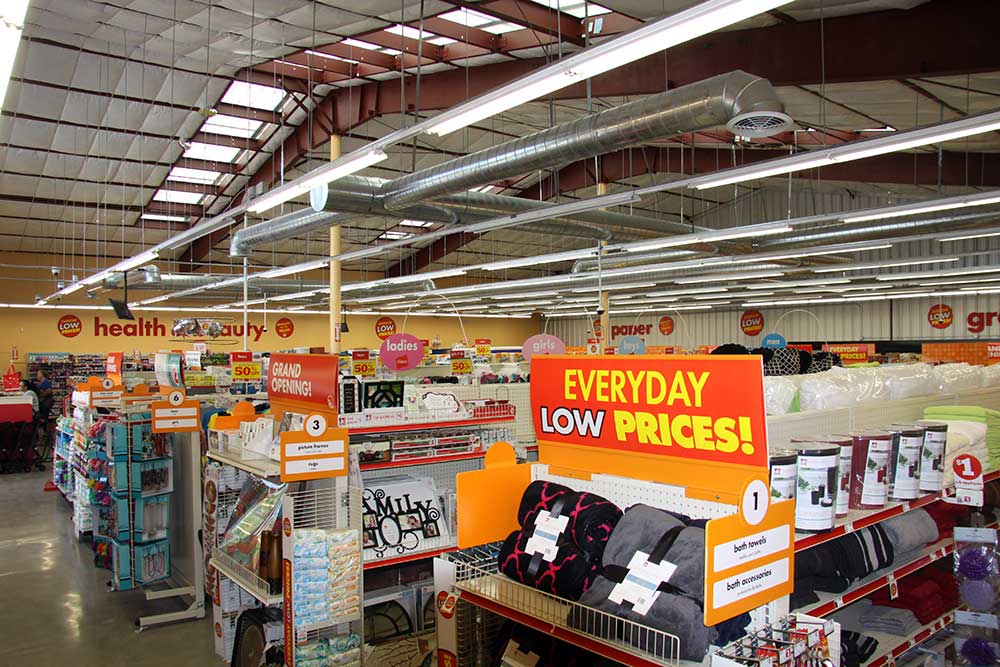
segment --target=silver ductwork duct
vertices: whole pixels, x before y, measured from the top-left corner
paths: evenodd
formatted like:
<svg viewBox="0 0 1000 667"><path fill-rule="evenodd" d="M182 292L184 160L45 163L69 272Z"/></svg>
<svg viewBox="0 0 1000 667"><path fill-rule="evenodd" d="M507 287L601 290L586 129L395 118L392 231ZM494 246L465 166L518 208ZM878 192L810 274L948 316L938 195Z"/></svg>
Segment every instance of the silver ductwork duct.
<svg viewBox="0 0 1000 667"><path fill-rule="evenodd" d="M254 246L278 241L298 235L310 233L314 231L327 231L331 225L339 224L353 217L348 214L329 212L325 210L317 211L307 208L274 218L264 223L240 229L232 235L230 249L230 257L247 257Z"/></svg>
<svg viewBox="0 0 1000 667"><path fill-rule="evenodd" d="M350 175L330 185L326 207L327 212L404 217L459 226L506 214L548 207L546 202L467 191L472 187L614 151L669 136L727 124L743 135L775 134L790 127L791 121L768 81L741 71L734 71L565 123L389 181ZM691 232L689 224L602 211L592 211L540 224L524 225L522 230L606 239L608 228L639 229L657 234ZM257 244L286 238L323 226L319 217L300 212L238 232L231 247L231 256L244 256Z"/></svg>
<svg viewBox="0 0 1000 667"><path fill-rule="evenodd" d="M717 127L739 118L740 127L769 126L767 133L774 134L789 128L792 120L783 113L784 108L770 83L763 79L738 70L632 102L497 145L393 180L383 185L380 193L386 209L394 212L418 203L488 183L614 151L682 133Z"/></svg>

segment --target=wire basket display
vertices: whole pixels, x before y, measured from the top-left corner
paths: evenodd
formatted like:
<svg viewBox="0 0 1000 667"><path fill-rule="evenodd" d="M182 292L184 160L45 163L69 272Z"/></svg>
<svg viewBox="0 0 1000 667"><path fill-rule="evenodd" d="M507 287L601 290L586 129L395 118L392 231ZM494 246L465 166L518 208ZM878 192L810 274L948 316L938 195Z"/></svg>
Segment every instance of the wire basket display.
<svg viewBox="0 0 1000 667"><path fill-rule="evenodd" d="M678 665L680 661L680 639L672 634L627 620L587 606L561 598L515 582L497 571L496 556L500 545L490 545L449 554L447 558L455 564L456 572L455 586L463 597L478 604L475 598L485 602L484 606L498 613L514 618L530 617L543 626L561 630L659 665Z"/></svg>

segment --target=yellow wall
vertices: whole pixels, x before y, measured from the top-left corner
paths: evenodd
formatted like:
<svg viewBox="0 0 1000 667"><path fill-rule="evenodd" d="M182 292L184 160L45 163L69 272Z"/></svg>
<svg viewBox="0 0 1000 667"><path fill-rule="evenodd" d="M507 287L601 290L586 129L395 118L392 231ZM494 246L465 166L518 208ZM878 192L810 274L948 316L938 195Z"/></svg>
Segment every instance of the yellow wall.
<svg viewBox="0 0 1000 667"><path fill-rule="evenodd" d="M23 369L28 352L105 353L111 351L148 353L172 349L193 349L193 342L180 341L169 333L175 318L214 318L242 328L242 316L231 314L216 317L209 313L174 313L167 311L137 311L135 324L139 335L130 336L111 326L131 324L116 319L110 310L16 309L0 308L0 362L9 359L13 347L17 348L19 360L14 362L19 370ZM328 316L324 314L268 314L268 332L250 336L250 351L267 352L298 347L326 347L328 342ZM541 331L536 319L473 318L462 318L468 339L490 338L495 346L519 346L528 337ZM409 317L404 331L423 339L439 338L446 348L461 340L462 334L458 319L451 317ZM349 333L343 335L343 348L377 348L382 341L374 333L376 316L348 315ZM75 315L82 323L82 331L74 337L65 337L58 332L58 321L66 315ZM207 344L210 351L230 351L242 349L242 337L228 336ZM292 321L294 330L291 336L283 338L276 335L275 324L282 317ZM263 325L263 314L250 314L251 334ZM399 332L403 331L403 316L393 316Z"/></svg>

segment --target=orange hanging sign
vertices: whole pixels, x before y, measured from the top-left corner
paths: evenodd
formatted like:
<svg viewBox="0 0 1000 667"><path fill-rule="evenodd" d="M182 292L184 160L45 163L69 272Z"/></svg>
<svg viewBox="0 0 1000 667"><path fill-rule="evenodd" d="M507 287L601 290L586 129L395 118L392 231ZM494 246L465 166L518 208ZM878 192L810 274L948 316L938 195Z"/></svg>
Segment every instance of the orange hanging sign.
<svg viewBox="0 0 1000 667"><path fill-rule="evenodd" d="M152 432L157 433L186 432L195 432L201 430L200 401L186 399L185 394L179 390L174 390L167 395L165 400L156 402L151 405L152 419Z"/></svg>
<svg viewBox="0 0 1000 667"><path fill-rule="evenodd" d="M122 379L124 356L123 352L109 352L106 361L106 375L120 385Z"/></svg>
<svg viewBox="0 0 1000 667"><path fill-rule="evenodd" d="M343 428L329 428L325 415L316 413L306 416L303 431L287 431L280 434L281 451L280 458L280 480L287 482L320 479L343 476L347 476L348 430Z"/></svg>

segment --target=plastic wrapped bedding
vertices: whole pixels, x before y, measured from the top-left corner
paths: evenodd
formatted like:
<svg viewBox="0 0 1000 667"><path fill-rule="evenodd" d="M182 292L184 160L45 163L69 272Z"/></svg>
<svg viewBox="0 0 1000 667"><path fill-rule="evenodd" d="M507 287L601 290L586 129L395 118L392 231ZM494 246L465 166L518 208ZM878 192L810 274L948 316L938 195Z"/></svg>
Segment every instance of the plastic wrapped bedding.
<svg viewBox="0 0 1000 667"><path fill-rule="evenodd" d="M931 366L926 364L904 364L900 365L882 367L878 369L884 376L888 387L890 400L899 400L916 397L932 395L938 391L938 381Z"/></svg>
<svg viewBox="0 0 1000 667"><path fill-rule="evenodd" d="M938 384L938 390L945 393L953 393L977 389L983 386L983 367L970 365L966 363L951 363L933 367L931 371Z"/></svg>
<svg viewBox="0 0 1000 667"><path fill-rule="evenodd" d="M782 415L788 413L791 409L798 390L795 382L786 377L764 377L764 391L765 407L767 415Z"/></svg>
<svg viewBox="0 0 1000 667"><path fill-rule="evenodd" d="M800 409L804 411L850 407L860 403L887 400L889 392L883 377L872 368L859 368L845 369L836 367L828 371L804 376L799 383Z"/></svg>
<svg viewBox="0 0 1000 667"><path fill-rule="evenodd" d="M1000 364L994 364L983 368L981 374L981 387L989 387L1000 386Z"/></svg>

